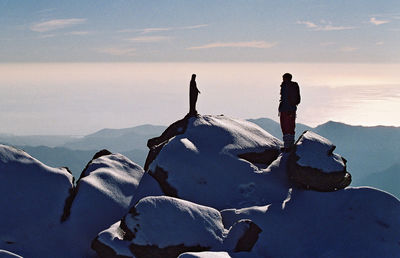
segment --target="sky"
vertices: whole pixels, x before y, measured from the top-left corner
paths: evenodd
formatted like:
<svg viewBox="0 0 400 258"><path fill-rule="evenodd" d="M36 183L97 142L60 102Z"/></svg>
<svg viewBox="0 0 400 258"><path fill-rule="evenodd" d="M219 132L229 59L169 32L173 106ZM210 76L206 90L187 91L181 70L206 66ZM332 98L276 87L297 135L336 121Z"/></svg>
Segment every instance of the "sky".
<svg viewBox="0 0 400 258"><path fill-rule="evenodd" d="M101 61L105 62L138 61L147 62L151 61L166 62L182 61L187 62L359 62L398 62L400 58L400 2L396 0L345 0L329 1L295 0L284 1L260 0L212 0L190 1L180 0L141 1L137 0L108 0L60 1L48 0L26 1L0 0L0 61L5 62L84 62Z"/></svg>
<svg viewBox="0 0 400 258"><path fill-rule="evenodd" d="M308 0L276 1L246 0L158 1L115 0L77 1L28 1L0 0L0 133L17 134L55 134L84 135L105 128L124 128L147 123L168 125L186 114L188 107L188 85L192 73L196 73L198 86L202 93L199 97L198 109L201 114L223 114L243 119L250 118L267 117L277 120L278 97L282 73L291 72L301 88L302 100L298 112L298 121L313 126L332 120L355 125L383 125L400 126L400 30L400 0L377 1L368 0L336 1L314 1Z"/></svg>

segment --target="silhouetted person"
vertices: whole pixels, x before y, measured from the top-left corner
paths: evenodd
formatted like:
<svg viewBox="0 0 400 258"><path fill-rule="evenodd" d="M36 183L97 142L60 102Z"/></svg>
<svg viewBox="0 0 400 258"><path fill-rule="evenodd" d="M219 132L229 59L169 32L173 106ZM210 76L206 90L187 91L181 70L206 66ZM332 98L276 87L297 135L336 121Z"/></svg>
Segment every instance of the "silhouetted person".
<svg viewBox="0 0 400 258"><path fill-rule="evenodd" d="M193 115L193 116L197 115L196 104L198 96L198 95L200 92L197 87L196 80L195 82L196 76L196 74L192 74L192 77L190 83L190 89L189 94L190 106L189 115Z"/></svg>
<svg viewBox="0 0 400 258"><path fill-rule="evenodd" d="M295 82L292 81L292 75L286 72L283 76L283 81L281 85L279 110L280 122L281 127L283 136L284 146L283 150L286 152L290 151L294 144L295 132L295 122L296 116L297 106L300 102L300 94L299 85Z"/></svg>

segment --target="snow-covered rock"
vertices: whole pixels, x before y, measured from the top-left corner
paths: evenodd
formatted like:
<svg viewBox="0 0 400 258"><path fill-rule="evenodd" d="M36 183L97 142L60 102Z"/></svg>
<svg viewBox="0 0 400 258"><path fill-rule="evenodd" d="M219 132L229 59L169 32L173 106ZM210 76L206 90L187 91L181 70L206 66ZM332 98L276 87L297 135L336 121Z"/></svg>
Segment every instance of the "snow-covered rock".
<svg viewBox="0 0 400 258"><path fill-rule="evenodd" d="M229 253L221 251L222 252L203 251L205 252L187 252L182 254L177 257L180 258L231 258L231 256L229 254Z"/></svg>
<svg viewBox="0 0 400 258"><path fill-rule="evenodd" d="M50 249L60 247L64 237L59 229L60 221L63 211L65 202L73 185L73 177L66 169L48 167L25 152L5 145L0 145L0 249L4 249L28 257L36 257L40 254L44 254Z"/></svg>
<svg viewBox="0 0 400 258"><path fill-rule="evenodd" d="M290 179L294 182L303 187L320 191L333 191L347 187L351 182L351 175L346 170L346 160L339 155L333 152L336 147L327 139L310 131L305 131L299 138L295 145L288 162L288 174Z"/></svg>
<svg viewBox="0 0 400 258"><path fill-rule="evenodd" d="M65 169L52 168L43 164L22 151L0 144L0 248L27 257L88 257L96 255L90 247L92 241L100 231L105 229L125 215L133 204L133 198L138 184L144 172L143 169L120 154L97 155L87 166L78 182L76 187L73 186L73 176Z"/></svg>
<svg viewBox="0 0 400 258"><path fill-rule="evenodd" d="M22 256L20 256L14 253L4 250L0 250L0 257L3 258L22 258Z"/></svg>
<svg viewBox="0 0 400 258"><path fill-rule="evenodd" d="M136 257L176 257L180 254L189 251L223 250L238 251L250 251L258 239L258 235L261 231L259 227L249 220L241 220L236 223L228 230L223 227L221 214L215 209L172 197L162 196L156 197L148 197L141 199L122 220L101 233L94 241L92 245L100 257L113 257L122 256L129 257L134 255Z"/></svg>
<svg viewBox="0 0 400 258"><path fill-rule="evenodd" d="M400 251L400 202L395 197L375 189L367 188L349 188L341 191L324 193L320 192L293 189L293 191L284 202L239 209L229 209L221 211L225 227L229 227L239 219L250 219L264 230L259 234L259 239L251 251L252 257L383 257L399 257Z"/></svg>
<svg viewBox="0 0 400 258"><path fill-rule="evenodd" d="M68 170L48 167L22 151L0 144L0 256L47 257L93 257L97 254L103 257L231 257L237 258L258 257L374 257L397 257L400 252L400 201L389 194L370 188L349 188L338 190L349 184L350 176L346 170L346 160L333 152L335 146L327 140L311 132L307 132L302 135L291 153L279 153L281 142L254 124L221 116L199 116L184 118L171 126L159 137L148 142L151 149L146 165L147 172L120 154L112 154L106 151L99 152L88 164L75 186ZM323 191L337 190L333 192L317 192L312 189Z"/></svg>
<svg viewBox="0 0 400 258"><path fill-rule="evenodd" d="M86 167L77 183L73 200L70 206L70 215L66 218L63 227L70 227L71 243L78 250L90 250L90 246L92 241L97 235L101 231L107 228L112 224L117 221L129 211L130 207L134 205L133 200L139 182L143 175L144 171L140 166L134 163L121 154L109 154L106 152L104 156L97 155ZM79 238L73 237L79 234Z"/></svg>
<svg viewBox="0 0 400 258"><path fill-rule="evenodd" d="M249 122L232 119L222 116L200 116L188 118L186 130L173 137L164 145L155 158L149 165L149 173L158 181L164 194L220 209L232 207L242 207L250 204L267 202L273 200L283 200L287 194L287 189L281 185L287 181L279 179L285 174L280 166L272 166L267 170L262 170L254 161L254 154L259 154L263 157L267 157L266 163L262 166L266 167L278 157L281 142L259 127ZM256 160L263 160L257 156ZM243 158L250 158L249 162Z"/></svg>

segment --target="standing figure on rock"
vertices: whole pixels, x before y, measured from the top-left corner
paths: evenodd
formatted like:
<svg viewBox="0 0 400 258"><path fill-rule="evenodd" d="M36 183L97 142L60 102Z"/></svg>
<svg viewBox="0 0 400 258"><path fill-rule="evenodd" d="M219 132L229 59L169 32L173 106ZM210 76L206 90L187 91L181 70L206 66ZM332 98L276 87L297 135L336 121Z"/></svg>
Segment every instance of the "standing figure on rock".
<svg viewBox="0 0 400 258"><path fill-rule="evenodd" d="M196 74L192 74L192 77L190 83L190 90L189 94L190 106L189 115L191 116L195 116L198 114L196 108L196 104L198 96L198 95L200 92L197 87L196 80L195 82L196 76Z"/></svg>
<svg viewBox="0 0 400 258"><path fill-rule="evenodd" d="M297 106L300 102L300 92L298 83L292 81L292 75L286 72L283 76L283 81L281 85L279 110L280 122L281 127L283 136L284 146L283 151L288 152L290 151L294 144L295 132L295 123Z"/></svg>

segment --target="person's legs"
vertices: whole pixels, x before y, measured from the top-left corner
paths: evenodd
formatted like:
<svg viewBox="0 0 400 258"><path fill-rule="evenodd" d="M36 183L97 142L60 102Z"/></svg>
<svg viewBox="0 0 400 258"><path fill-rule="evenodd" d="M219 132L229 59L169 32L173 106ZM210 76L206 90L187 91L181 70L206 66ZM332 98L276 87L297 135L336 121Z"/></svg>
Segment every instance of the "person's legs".
<svg viewBox="0 0 400 258"><path fill-rule="evenodd" d="M193 114L191 115L197 114L196 105L197 100L197 96L191 96L190 99L190 107L189 114Z"/></svg>
<svg viewBox="0 0 400 258"><path fill-rule="evenodd" d="M281 112L280 117L280 123L283 135L284 146L285 150L290 148L294 145L295 127L295 120L296 116L295 112Z"/></svg>

